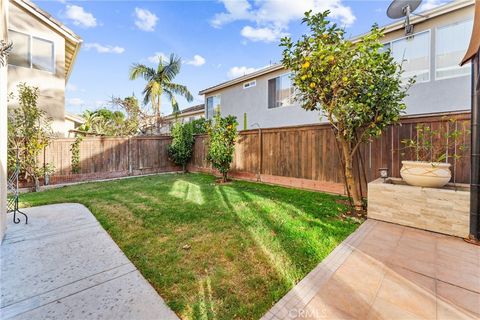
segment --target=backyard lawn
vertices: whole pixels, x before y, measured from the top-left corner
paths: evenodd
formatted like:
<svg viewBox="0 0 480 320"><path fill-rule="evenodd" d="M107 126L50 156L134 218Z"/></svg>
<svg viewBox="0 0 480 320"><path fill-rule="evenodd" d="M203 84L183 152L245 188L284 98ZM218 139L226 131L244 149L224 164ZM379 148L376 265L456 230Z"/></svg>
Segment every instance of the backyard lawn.
<svg viewBox="0 0 480 320"><path fill-rule="evenodd" d="M166 174L105 182L89 183L22 195L21 202L22 207L67 202L76 202L86 205L125 253L177 314L183 319L258 319L296 283L310 271L344 239L357 228L358 223L340 216L346 209L343 197L241 181L217 185L213 176L202 174Z"/></svg>

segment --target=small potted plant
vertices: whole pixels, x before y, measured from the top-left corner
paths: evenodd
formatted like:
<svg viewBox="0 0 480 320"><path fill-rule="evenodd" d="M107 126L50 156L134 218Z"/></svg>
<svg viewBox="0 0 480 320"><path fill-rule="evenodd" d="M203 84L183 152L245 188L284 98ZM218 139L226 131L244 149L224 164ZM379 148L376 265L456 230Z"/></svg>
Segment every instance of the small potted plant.
<svg viewBox="0 0 480 320"><path fill-rule="evenodd" d="M405 139L400 142L404 145L404 150L411 150L407 153L403 151L402 156L409 158L409 160L403 160L400 175L405 182L411 185L423 187L440 188L446 185L451 180L451 173L449 159L460 159L466 152L468 147L462 139L464 135L470 133L464 122L460 127L456 119L449 119L447 132L442 132L438 130L434 130L429 126L425 124L418 124L416 127L416 136L411 139Z"/></svg>

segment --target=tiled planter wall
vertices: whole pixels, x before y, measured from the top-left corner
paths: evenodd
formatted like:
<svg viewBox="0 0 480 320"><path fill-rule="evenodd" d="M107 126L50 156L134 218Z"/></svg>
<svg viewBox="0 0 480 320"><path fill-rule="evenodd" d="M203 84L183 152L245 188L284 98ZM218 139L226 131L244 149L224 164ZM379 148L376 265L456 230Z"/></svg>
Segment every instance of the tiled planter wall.
<svg viewBox="0 0 480 320"><path fill-rule="evenodd" d="M445 187L440 189L434 188L425 188L407 185L400 179L389 179L385 184L382 179L378 179L368 184L368 217L375 219L412 227L465 238L469 235L469 209L470 193L468 185L460 184L454 185L450 184Z"/></svg>

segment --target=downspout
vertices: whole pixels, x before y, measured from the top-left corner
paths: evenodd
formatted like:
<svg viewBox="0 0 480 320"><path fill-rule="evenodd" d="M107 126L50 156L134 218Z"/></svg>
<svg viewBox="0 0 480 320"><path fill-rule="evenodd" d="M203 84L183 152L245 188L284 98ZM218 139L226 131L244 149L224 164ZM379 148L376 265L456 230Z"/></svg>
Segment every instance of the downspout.
<svg viewBox="0 0 480 320"><path fill-rule="evenodd" d="M472 64L471 81L471 146L470 150L471 154L470 191L470 220L469 237L468 241L476 244L480 244L480 203L479 199L480 195L480 110L480 23L480 1L475 1L475 14L470 43L465 55L460 64L461 66L469 62Z"/></svg>
<svg viewBox="0 0 480 320"><path fill-rule="evenodd" d="M480 216L479 218L480 204L479 198L480 196L480 60L480 50L472 59L472 83L471 87L472 93L471 128L471 171L470 194L470 239L478 242L480 239Z"/></svg>

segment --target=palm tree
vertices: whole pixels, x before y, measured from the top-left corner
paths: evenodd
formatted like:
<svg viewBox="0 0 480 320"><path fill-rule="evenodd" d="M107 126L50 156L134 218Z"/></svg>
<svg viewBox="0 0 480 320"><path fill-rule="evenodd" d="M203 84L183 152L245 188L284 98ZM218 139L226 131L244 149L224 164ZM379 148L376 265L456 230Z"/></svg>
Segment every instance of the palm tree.
<svg viewBox="0 0 480 320"><path fill-rule="evenodd" d="M142 64L135 64L131 67L130 74L130 80L134 80L140 77L142 77L147 83L143 91L144 101L143 101L145 105L150 103L157 119L159 118L160 114L161 100L161 96L164 95L169 99L172 105L173 112L175 113L179 112L179 109L177 101L175 97L177 95L185 97L189 103L192 101L193 97L186 86L172 82L180 71L181 65L181 59L173 53L170 56L168 61L164 61L162 57L159 57L159 62L157 68L148 67Z"/></svg>

